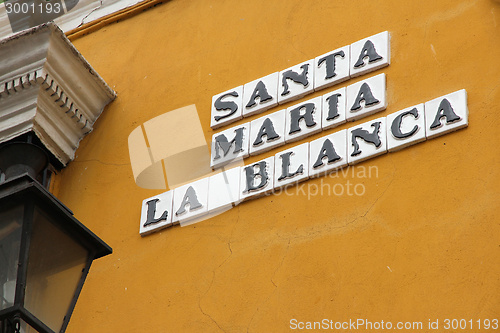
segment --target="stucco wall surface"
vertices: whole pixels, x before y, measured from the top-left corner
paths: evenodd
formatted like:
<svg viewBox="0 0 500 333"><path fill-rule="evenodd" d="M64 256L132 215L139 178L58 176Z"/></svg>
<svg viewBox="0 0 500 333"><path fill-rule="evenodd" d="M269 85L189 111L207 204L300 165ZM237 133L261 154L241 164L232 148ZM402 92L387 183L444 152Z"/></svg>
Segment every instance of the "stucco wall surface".
<svg viewBox="0 0 500 333"><path fill-rule="evenodd" d="M75 160L55 178L54 194L74 211L77 218L112 246L114 253L93 263L67 332L292 332L290 321L344 321L364 319L374 322L423 322L423 331L428 331L428 321L438 320L442 333L445 319L500 319L499 129L500 71L500 3L491 0L349 1L185 1L173 0L71 41L118 95L95 124L95 130L82 141ZM208 145L214 132L210 127L210 103L214 95L386 30L391 34L391 65L308 96L305 100L383 72L387 75L388 108L357 123L368 121L464 88L468 92L469 126L465 129L369 160L338 174L306 181L301 189L251 200L213 218L185 227L176 226L145 237L138 235L141 201L163 191L137 187L133 178L127 140L133 129L162 113L195 104ZM290 147L351 126L347 124L286 146ZM364 187L364 195L347 194L347 183ZM284 147L245 160L246 165L273 155ZM342 196L329 192L337 183L345 187Z"/></svg>

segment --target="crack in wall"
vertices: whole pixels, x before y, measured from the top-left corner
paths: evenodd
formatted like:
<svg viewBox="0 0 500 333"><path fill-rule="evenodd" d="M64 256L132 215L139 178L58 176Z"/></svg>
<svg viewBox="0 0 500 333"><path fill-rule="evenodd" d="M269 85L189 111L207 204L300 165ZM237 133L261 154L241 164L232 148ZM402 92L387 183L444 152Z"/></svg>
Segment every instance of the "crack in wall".
<svg viewBox="0 0 500 333"><path fill-rule="evenodd" d="M214 284L216 272L219 268L225 264L233 254L233 251L231 245L231 240L235 229L240 219L240 208L238 207L237 219L230 234L229 239L227 243L228 249L230 253L229 254L212 272L212 279L209 286L205 292L199 297L198 301L198 305L201 313L211 319L223 333L225 331L211 315L204 311L201 305L201 302L204 297L208 294Z"/></svg>
<svg viewBox="0 0 500 333"><path fill-rule="evenodd" d="M77 28L78 28L85 24L85 22L84 22L86 18L90 16L93 12L99 9L103 6L103 4L102 0L100 0L100 5L97 7L93 9L86 15L82 18L81 22L78 26Z"/></svg>
<svg viewBox="0 0 500 333"><path fill-rule="evenodd" d="M278 285L274 282L274 278L276 275L278 271L282 266L286 257L287 257L291 241L291 238L289 238L285 252L280 262L274 272L270 280L274 287L273 291L268 296L263 303L263 305L266 305L269 301L270 299L276 291L278 287ZM257 308L253 314L247 326L247 328L246 332L249 333L249 330L252 323L255 317L259 311L261 307L257 307Z"/></svg>
<svg viewBox="0 0 500 333"><path fill-rule="evenodd" d="M380 199L383 197L392 183L394 179L394 175L386 188L383 192L373 203L366 211L365 213L357 217L350 222L338 228L342 228L346 227L351 224L355 223L358 219L366 217L367 215L372 209L379 200Z"/></svg>
<svg viewBox="0 0 500 333"><path fill-rule="evenodd" d="M342 226L336 227L328 226L327 228L315 231L309 233L305 236L297 236L288 238L288 242L287 247L283 256L278 266L274 272L270 280L274 288L263 304L267 304L269 300L279 287L274 280L275 277L280 268L281 268L288 253L290 245L292 239L300 239L309 238L312 236L323 233L326 230L339 229L344 228L351 224L355 223L358 219L366 217L376 204L386 193L392 184L394 177L395 172L393 172L391 179L389 183L382 193L379 195L365 212L351 221ZM258 307L253 314L247 326L246 332L249 333L250 331L250 327L255 317L259 311L261 307ZM278 234L277 237L281 238Z"/></svg>
<svg viewBox="0 0 500 333"><path fill-rule="evenodd" d="M288 241L286 249L281 261L278 266L274 272L272 277L271 278L271 282L275 287L276 288L278 287L274 281L274 276L275 278L276 274L280 268L281 268L286 257L288 253L291 241L291 237Z"/></svg>
<svg viewBox="0 0 500 333"><path fill-rule="evenodd" d="M201 306L201 298L203 297L200 297L198 301L198 305L200 312L211 320L221 331L225 333L226 331L223 329L222 328L215 319L203 310ZM205 294L202 296L205 296L208 291L211 287L213 283L213 279L212 278L212 282L209 288ZM215 277L215 272L214 275Z"/></svg>
<svg viewBox="0 0 500 333"><path fill-rule="evenodd" d="M270 279L270 281L273 286L273 290L260 306L255 310L247 326L246 332L250 333L250 327L262 307L266 305L277 290L279 286L275 280L276 275L282 267L285 260L288 254L292 238L293 239L309 238L315 235L320 234L327 230L344 228L356 222L358 219L366 217L377 203L386 193L392 184L395 172L393 172L391 180L384 190L372 203L365 212L344 225L337 227L329 226L325 229L314 231L309 233L305 236L298 236L287 238L288 240L285 252ZM239 221L239 206L238 209L238 217L232 230L227 244L230 254L217 267L212 273L213 274L211 283L204 294L199 299L198 303L200 311L214 322L221 331L225 332L215 319L203 310L201 303L202 299L208 294L212 287L215 279L216 271L229 260L233 253L231 242L232 237L237 224ZM279 238L282 238L278 235Z"/></svg>

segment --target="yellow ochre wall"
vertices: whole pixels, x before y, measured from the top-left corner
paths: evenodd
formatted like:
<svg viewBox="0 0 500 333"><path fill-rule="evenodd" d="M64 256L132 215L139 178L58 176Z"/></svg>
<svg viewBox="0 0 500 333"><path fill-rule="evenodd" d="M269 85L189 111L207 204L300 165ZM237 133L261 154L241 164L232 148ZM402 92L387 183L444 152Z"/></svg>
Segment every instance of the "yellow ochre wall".
<svg viewBox="0 0 500 333"><path fill-rule="evenodd" d="M81 142L76 159L55 177L54 194L75 212L75 216L113 247L113 254L94 262L67 331L72 332L289 332L291 318L302 322L323 320L422 321L426 332L428 321L439 319L441 333L444 319L500 319L499 129L500 97L500 3L492 0L274 1L206 1L172 0L81 36L74 36L71 41L118 95L98 119L93 132ZM245 202L219 216L185 227L176 226L145 237L139 235L141 201L164 191L142 189L134 183L127 140L132 130L153 117L195 103L208 145L214 132L210 127L211 96L386 30L391 34L391 64L387 67L302 98L306 100L383 72L387 75L388 106L385 111L245 160L248 165L285 149L462 89L468 90L469 127L359 164L336 177L324 177L304 182L305 193L274 195ZM344 184L348 182L365 186L365 195L311 195L314 186ZM260 117L256 115L235 123L239 124Z"/></svg>

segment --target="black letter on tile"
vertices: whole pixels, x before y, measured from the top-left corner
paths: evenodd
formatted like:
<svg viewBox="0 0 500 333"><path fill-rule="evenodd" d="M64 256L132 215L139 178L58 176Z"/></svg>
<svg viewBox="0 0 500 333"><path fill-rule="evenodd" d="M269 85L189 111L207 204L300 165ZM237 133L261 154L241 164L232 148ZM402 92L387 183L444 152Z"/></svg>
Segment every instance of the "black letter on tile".
<svg viewBox="0 0 500 333"><path fill-rule="evenodd" d="M287 80L289 79L295 82L295 83L299 83L306 87L310 84L307 78L309 64L305 64L300 67L302 69L302 73L300 74L297 73L292 70L289 70L283 73L282 80L282 85L284 89L282 93L281 92L281 96L284 96L290 93L288 84Z"/></svg>
<svg viewBox="0 0 500 333"><path fill-rule="evenodd" d="M264 160L255 164L245 167L246 181L246 188L244 192L247 192L259 190L263 188L267 185L269 178L267 171L267 164ZM260 179L260 183L256 186L254 186L254 181L258 176ZM259 170L256 174L254 169L258 165Z"/></svg>
<svg viewBox="0 0 500 333"><path fill-rule="evenodd" d="M399 139L403 139L411 136L416 133L418 129L418 125L415 125L411 131L407 133L402 133L401 130L401 125L403 117L404 117L411 114L416 119L418 119L419 115L418 116L418 111L415 107L411 110L403 113L397 116L394 120L391 126L391 131L394 136L395 137Z"/></svg>
<svg viewBox="0 0 500 333"><path fill-rule="evenodd" d="M331 141L327 138L324 142L319 155L316 161L313 166L313 168L317 168L323 165L323 160L326 156L328 159L328 164L332 163L341 159L341 158L336 152Z"/></svg>
<svg viewBox="0 0 500 333"><path fill-rule="evenodd" d="M288 152L284 154L279 155L282 161L282 171L281 176L277 179L279 180L288 179L286 178L291 178L298 174L302 174L304 169L303 164L301 164L295 172L291 173L290 172L289 167L290 169L290 156L295 153L291 152Z"/></svg>
<svg viewBox="0 0 500 333"><path fill-rule="evenodd" d="M335 59L338 55L342 58L346 57L345 56L345 53L341 50L341 51L334 53L328 55L324 57L319 59L318 64L318 68L324 61L326 64L326 75L325 79L329 79L334 77L338 74L335 73Z"/></svg>
<svg viewBox="0 0 500 333"><path fill-rule="evenodd" d="M290 111L290 129L289 134L293 134L293 133L301 131L300 122L303 118L307 127L312 127L316 125L313 114L315 112L316 108L314 103L307 103L299 106L300 107L295 108ZM302 109L305 109L304 114L300 114Z"/></svg>
<svg viewBox="0 0 500 333"><path fill-rule="evenodd" d="M215 103L214 101L214 106L218 112L219 111L230 110L231 112L225 115L221 116L216 116L213 118L217 121L218 121L225 118L230 116L236 112L238 108L238 105L233 101L222 101L222 99L228 96L238 97L239 96L237 92L233 91L225 94L216 99Z"/></svg>
<svg viewBox="0 0 500 333"><path fill-rule="evenodd" d="M379 60L383 58L376 51L373 43L369 40L367 40L364 45L357 62L354 64L354 68L358 68L363 66L365 65L364 60L365 57L368 57L368 63L371 63Z"/></svg>
<svg viewBox="0 0 500 333"><path fill-rule="evenodd" d="M262 144L263 143L263 139L261 138L265 135L267 137L267 141L272 141L277 139L281 137L276 133L272 121L268 118L266 118L263 123L257 135L257 137L253 144L253 146L257 146Z"/></svg>
<svg viewBox="0 0 500 333"><path fill-rule="evenodd" d="M246 104L246 108L250 108L256 105L257 104L255 100L258 96L260 99L260 103L262 103L269 100L272 100L273 97L269 94L265 85L262 81L259 81L254 90L247 105Z"/></svg>
<svg viewBox="0 0 500 333"><path fill-rule="evenodd" d="M361 86L357 96L355 102L351 108L351 111L356 111L360 109L361 109L361 101L365 101L365 107L373 105L379 103L380 101L376 99L373 95L371 90L368 84L364 82Z"/></svg>
<svg viewBox="0 0 500 333"><path fill-rule="evenodd" d="M168 211L166 211L160 216L162 217L156 218L154 217L156 213L156 205L159 200L160 199L154 199L147 202L148 207L147 214L147 220L144 224L143 226L145 227L151 224L155 224L163 220L167 220L168 215Z"/></svg>
<svg viewBox="0 0 500 333"><path fill-rule="evenodd" d="M329 109L328 112L328 116L326 120L332 120L338 117L339 117L338 110L338 98L342 95L339 93L329 96L327 99Z"/></svg>
<svg viewBox="0 0 500 333"><path fill-rule="evenodd" d="M441 117L446 117L446 124L461 120L461 118L457 115L456 115L449 101L446 98L441 101L434 121L429 128L434 129L442 126L441 121Z"/></svg>
<svg viewBox="0 0 500 333"><path fill-rule="evenodd" d="M374 144L378 149L382 143L378 134L381 122L376 122L371 125L375 130L371 133L361 128L356 129L352 131L352 145L355 149L351 156L355 156L361 153L359 146L355 138L361 138L365 141Z"/></svg>
<svg viewBox="0 0 500 333"><path fill-rule="evenodd" d="M190 205L190 211L193 210L197 209L202 207L202 205L198 200L196 192L193 188L192 186L189 186L185 194L180 207L178 211L176 212L176 216L178 216L185 213L186 211L186 205Z"/></svg>
<svg viewBox="0 0 500 333"><path fill-rule="evenodd" d="M224 134L222 134L216 137L215 138L213 149L215 149L215 153L214 160L221 158L219 152L219 148L223 149L224 157L228 154L233 143L235 147L233 153L233 155L243 150L243 132L245 128L242 127L235 130L235 136L232 141L229 142Z"/></svg>

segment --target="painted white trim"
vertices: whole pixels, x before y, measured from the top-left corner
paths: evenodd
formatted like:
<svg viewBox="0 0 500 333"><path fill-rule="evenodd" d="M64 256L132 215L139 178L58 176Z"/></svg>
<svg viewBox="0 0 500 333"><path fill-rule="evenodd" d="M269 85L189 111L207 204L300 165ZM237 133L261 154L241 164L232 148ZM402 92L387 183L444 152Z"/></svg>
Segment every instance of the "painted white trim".
<svg viewBox="0 0 500 333"><path fill-rule="evenodd" d="M47 23L19 33L0 41L0 111L0 144L32 130L47 148L64 166L72 160L81 139L92 130L94 124L106 105L116 97L115 93L95 71L54 23Z"/></svg>

